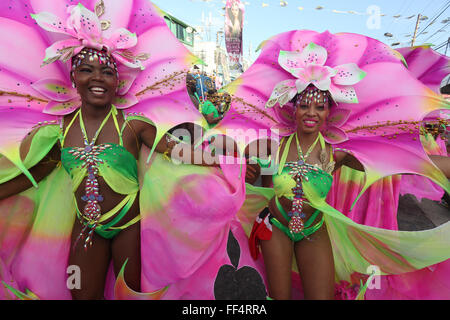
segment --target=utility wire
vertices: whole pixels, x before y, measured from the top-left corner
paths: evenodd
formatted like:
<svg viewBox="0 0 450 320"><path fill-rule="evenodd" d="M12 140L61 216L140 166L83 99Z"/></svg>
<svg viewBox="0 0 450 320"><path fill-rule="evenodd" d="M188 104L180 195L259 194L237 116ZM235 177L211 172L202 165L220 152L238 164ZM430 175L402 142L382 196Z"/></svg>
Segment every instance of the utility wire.
<svg viewBox="0 0 450 320"><path fill-rule="evenodd" d="M435 46L434 50L436 51L441 49L442 48L447 45L448 41L448 40L444 42L436 46Z"/></svg>
<svg viewBox="0 0 450 320"><path fill-rule="evenodd" d="M439 18L450 6L450 1L449 1L444 5L445 7L431 22L422 30L418 33L416 37L420 36L423 32Z"/></svg>
<svg viewBox="0 0 450 320"><path fill-rule="evenodd" d="M424 41L425 42L426 42L430 39L436 34L440 32L442 32L440 31L446 28L446 27L450 25L450 22L448 22L445 26L435 32Z"/></svg>

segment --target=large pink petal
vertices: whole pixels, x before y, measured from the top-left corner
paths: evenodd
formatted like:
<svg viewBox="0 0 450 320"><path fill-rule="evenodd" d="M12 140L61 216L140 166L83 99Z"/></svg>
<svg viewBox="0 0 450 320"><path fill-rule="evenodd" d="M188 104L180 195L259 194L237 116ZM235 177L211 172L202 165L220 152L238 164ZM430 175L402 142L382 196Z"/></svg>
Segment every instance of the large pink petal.
<svg viewBox="0 0 450 320"><path fill-rule="evenodd" d="M346 133L342 130L337 127L333 126L327 126L322 132L324 138L328 143L333 144L341 143L349 139Z"/></svg>
<svg viewBox="0 0 450 320"><path fill-rule="evenodd" d="M296 131L297 127L295 126L290 127L285 125L286 124L275 124L271 129L271 131L278 131L280 136L287 136L292 134ZM265 137L259 137L259 139L263 138Z"/></svg>
<svg viewBox="0 0 450 320"><path fill-rule="evenodd" d="M104 14L99 17L99 21L109 21L111 24L107 30L103 30L104 37L109 38L114 31L120 28L124 28L128 29L129 22L134 13L133 9L136 4L136 1L122 1L108 0L104 0L105 10ZM91 9L91 6L86 6L87 8ZM98 3L98 0L93 2Z"/></svg>
<svg viewBox="0 0 450 320"><path fill-rule="evenodd" d="M47 98L59 102L64 102L73 99L77 96L77 91L70 86L67 82L57 79L41 79L31 85L33 88Z"/></svg>
<svg viewBox="0 0 450 320"><path fill-rule="evenodd" d="M64 21L59 17L49 12L40 12L38 13L30 15L32 16L32 17L40 27L47 31L56 33L60 33L68 35L73 34L67 27L65 21Z"/></svg>
<svg viewBox="0 0 450 320"><path fill-rule="evenodd" d="M71 100L62 102L52 101L49 102L45 107L43 111L43 113L53 115L66 115L71 113L77 109L81 106L81 100L78 98L76 98Z"/></svg>
<svg viewBox="0 0 450 320"><path fill-rule="evenodd" d="M397 123L400 121L420 121L431 112L438 109L444 109L449 106L438 96L414 77L412 77L410 72L401 64L383 63L377 63L366 66L363 70L367 72L367 76L359 83L354 86L358 97L359 103L342 107L352 110L350 117L345 126L346 131L369 123L374 124L386 122ZM389 78L384 75L390 74Z"/></svg>
<svg viewBox="0 0 450 320"><path fill-rule="evenodd" d="M80 3L72 8L71 15L69 20L69 24L72 25L76 32L79 39L89 40L91 45L92 44L101 42L102 33L101 26L99 19L95 13L89 10Z"/></svg>
<svg viewBox="0 0 450 320"><path fill-rule="evenodd" d="M170 75L176 70L180 72L180 67L184 65L184 69L188 72L194 63L199 63L198 59L179 41L164 23L164 25L155 26L139 36L139 40L137 45L132 51L136 54L145 54L149 55L149 59L142 62L146 69L149 69L154 66L158 66L158 78L160 79ZM156 72L152 73L156 76ZM159 44L164 43L164 45Z"/></svg>
<svg viewBox="0 0 450 320"><path fill-rule="evenodd" d="M409 47L397 49L405 58L409 71L423 83L427 86L431 88L434 92L439 94L442 80L450 73L450 57L441 54L428 47Z"/></svg>
<svg viewBox="0 0 450 320"><path fill-rule="evenodd" d="M122 65L118 65L119 76L118 95L122 96L126 94L130 89L140 71L139 69L131 68L126 67Z"/></svg>
<svg viewBox="0 0 450 320"><path fill-rule="evenodd" d="M0 67L31 81L36 81L42 78L52 78L65 76L60 68L54 64L42 68L40 67L44 58L45 51L48 45L43 40L40 33L37 31L38 27L31 27L12 20L0 17L0 28L2 31L0 34ZM33 47L33 50L28 49Z"/></svg>
<svg viewBox="0 0 450 320"><path fill-rule="evenodd" d="M370 135L354 137L338 146L350 150L363 164L366 170L367 180L361 194L374 182L384 177L400 173L411 173L426 176L447 190L450 188L450 184L442 172L430 161L423 148L417 134L403 133L401 134L393 134L382 136L371 137Z"/></svg>
<svg viewBox="0 0 450 320"><path fill-rule="evenodd" d="M167 27L164 16L167 14L164 11L158 8L155 4L150 1L144 0L134 0L132 6L133 6L132 11L133 13L138 12L138 14L130 14L128 18L129 18L129 22L126 28L139 36L152 29L156 28ZM128 12L125 9L125 16Z"/></svg>
<svg viewBox="0 0 450 320"><path fill-rule="evenodd" d="M132 112L142 113L156 124L160 124L161 126L170 128L184 122L201 122L202 115L199 112L189 101L183 101L183 97L182 92L174 92L171 94L167 94L163 96L151 96L143 99L131 109L127 109L127 112L134 113Z"/></svg>
<svg viewBox="0 0 450 320"><path fill-rule="evenodd" d="M119 109L126 109L131 107L135 105L139 102L135 95L133 94L128 93L128 94L121 96L117 96L114 102L114 105Z"/></svg>
<svg viewBox="0 0 450 320"><path fill-rule="evenodd" d="M347 109L337 108L331 108L330 114L327 119L327 123L334 126L339 127L346 123L351 113L351 110Z"/></svg>
<svg viewBox="0 0 450 320"><path fill-rule="evenodd" d="M112 34L107 40L113 44L115 48L120 49L125 49L134 47L137 43L137 38L136 34L132 33L126 29L122 28L115 30Z"/></svg>

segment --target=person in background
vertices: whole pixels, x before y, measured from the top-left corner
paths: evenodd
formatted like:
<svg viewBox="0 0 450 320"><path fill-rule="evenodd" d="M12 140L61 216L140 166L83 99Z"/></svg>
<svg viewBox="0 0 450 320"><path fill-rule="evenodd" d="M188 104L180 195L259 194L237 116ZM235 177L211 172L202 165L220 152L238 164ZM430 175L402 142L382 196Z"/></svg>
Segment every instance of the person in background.
<svg viewBox="0 0 450 320"><path fill-rule="evenodd" d="M224 115L220 115L215 104L216 100L217 90L213 89L208 91L205 101L200 105L200 111L204 116L206 120L210 126L210 128L214 127L217 123L221 121Z"/></svg>
<svg viewBox="0 0 450 320"><path fill-rule="evenodd" d="M188 94L193 104L194 104L197 109L199 108L200 101L197 95L196 94L196 81L193 75L189 73L188 72L186 79L186 83Z"/></svg>

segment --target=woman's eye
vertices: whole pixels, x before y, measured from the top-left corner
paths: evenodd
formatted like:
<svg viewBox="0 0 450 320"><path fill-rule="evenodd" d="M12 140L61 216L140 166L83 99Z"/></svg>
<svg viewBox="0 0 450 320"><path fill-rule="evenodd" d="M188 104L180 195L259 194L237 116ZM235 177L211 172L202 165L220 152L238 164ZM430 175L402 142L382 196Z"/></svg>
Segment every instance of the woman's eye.
<svg viewBox="0 0 450 320"><path fill-rule="evenodd" d="M91 72L91 69L87 68L82 68L78 70L81 72Z"/></svg>
<svg viewBox="0 0 450 320"><path fill-rule="evenodd" d="M107 75L112 76L114 75L114 72L111 70L104 70L104 72L103 73Z"/></svg>
<svg viewBox="0 0 450 320"><path fill-rule="evenodd" d="M318 110L322 111L326 108L322 105L320 105L316 107Z"/></svg>
<svg viewBox="0 0 450 320"><path fill-rule="evenodd" d="M299 105L300 109L304 110L308 109L308 105L300 105L300 107Z"/></svg>

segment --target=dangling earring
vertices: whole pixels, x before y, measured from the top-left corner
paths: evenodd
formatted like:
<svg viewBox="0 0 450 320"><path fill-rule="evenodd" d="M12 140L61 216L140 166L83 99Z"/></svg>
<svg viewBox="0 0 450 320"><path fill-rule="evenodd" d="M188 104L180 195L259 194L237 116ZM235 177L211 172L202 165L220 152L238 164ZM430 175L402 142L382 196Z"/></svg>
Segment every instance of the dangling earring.
<svg viewBox="0 0 450 320"><path fill-rule="evenodd" d="M72 83L72 87L75 88L76 88L76 86L73 80Z"/></svg>

